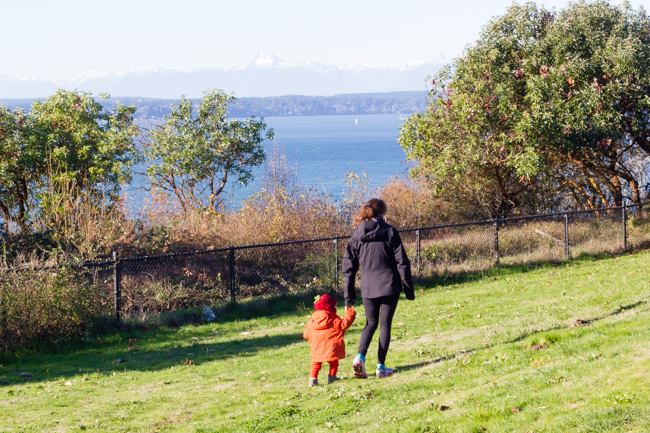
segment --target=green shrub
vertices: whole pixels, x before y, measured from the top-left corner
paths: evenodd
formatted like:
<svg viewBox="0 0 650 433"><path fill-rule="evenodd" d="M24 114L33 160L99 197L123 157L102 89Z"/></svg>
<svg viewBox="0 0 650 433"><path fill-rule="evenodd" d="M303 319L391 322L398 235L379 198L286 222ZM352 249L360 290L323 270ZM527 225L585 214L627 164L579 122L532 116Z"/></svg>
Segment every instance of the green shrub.
<svg viewBox="0 0 650 433"><path fill-rule="evenodd" d="M0 351L7 350L26 343L37 338L54 339L79 335L90 326L92 318L110 313L111 299L91 275L81 273L75 269L70 267L53 270L28 270L0 273Z"/></svg>

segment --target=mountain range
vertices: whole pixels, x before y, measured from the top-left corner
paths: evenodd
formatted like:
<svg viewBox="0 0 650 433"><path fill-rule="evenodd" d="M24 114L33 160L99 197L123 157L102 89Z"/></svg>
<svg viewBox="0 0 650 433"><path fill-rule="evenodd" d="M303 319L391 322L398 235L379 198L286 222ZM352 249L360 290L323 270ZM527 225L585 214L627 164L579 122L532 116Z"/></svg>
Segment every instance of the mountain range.
<svg viewBox="0 0 650 433"><path fill-rule="evenodd" d="M217 88L234 93L239 97L264 97L284 95L315 95L328 96L345 93L366 93L425 90L425 78L433 74L450 61L442 57L437 60L387 66L374 66L365 64L349 65L329 65L317 62L286 62L273 55L259 55L250 61L234 66L219 68L204 68L186 72L167 69L143 69L135 68L112 73L89 72L66 81L54 81L31 77L13 78L0 75L0 98L38 98L51 95L58 89L88 91L94 94L106 92L112 95L157 98L177 98L181 95L195 98L202 96L202 92L209 88Z"/></svg>

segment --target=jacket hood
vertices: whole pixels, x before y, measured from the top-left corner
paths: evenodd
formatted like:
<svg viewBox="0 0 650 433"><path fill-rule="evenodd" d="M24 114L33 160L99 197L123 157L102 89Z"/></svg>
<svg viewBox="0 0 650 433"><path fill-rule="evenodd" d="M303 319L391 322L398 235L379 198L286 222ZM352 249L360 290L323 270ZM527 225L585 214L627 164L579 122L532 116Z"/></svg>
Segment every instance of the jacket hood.
<svg viewBox="0 0 650 433"><path fill-rule="evenodd" d="M372 220L363 222L359 224L358 229L360 232L360 238L362 242L373 242L382 240L386 238L390 227L384 220L382 217L377 217Z"/></svg>
<svg viewBox="0 0 650 433"><path fill-rule="evenodd" d="M328 322L332 319L330 319L330 312L322 310L321 311L317 311L313 313L311 320L313 324L313 329L319 330L329 328Z"/></svg>

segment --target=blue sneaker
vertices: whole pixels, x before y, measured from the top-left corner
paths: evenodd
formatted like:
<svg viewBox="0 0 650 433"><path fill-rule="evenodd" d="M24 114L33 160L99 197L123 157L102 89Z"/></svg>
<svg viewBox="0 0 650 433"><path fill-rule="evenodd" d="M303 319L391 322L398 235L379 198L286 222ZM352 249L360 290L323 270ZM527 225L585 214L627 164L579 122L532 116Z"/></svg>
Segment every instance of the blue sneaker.
<svg viewBox="0 0 650 433"><path fill-rule="evenodd" d="M365 369L365 361L361 359L359 355L356 355L353 361L353 368L355 377L364 379L368 378L368 376Z"/></svg>
<svg viewBox="0 0 650 433"><path fill-rule="evenodd" d="M383 368L377 368L376 371L376 377L379 378L385 378L390 376L393 375L394 371L393 369L385 367L381 367Z"/></svg>

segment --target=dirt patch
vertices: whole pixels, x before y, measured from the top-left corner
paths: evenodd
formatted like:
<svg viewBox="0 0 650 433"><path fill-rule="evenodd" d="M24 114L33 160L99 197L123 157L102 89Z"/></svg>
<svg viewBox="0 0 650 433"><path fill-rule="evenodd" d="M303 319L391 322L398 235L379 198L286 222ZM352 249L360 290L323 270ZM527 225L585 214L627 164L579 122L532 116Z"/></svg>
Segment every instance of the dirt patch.
<svg viewBox="0 0 650 433"><path fill-rule="evenodd" d="M549 346L545 343L540 343L542 344L537 344L530 347L531 350L535 350L537 351L548 348Z"/></svg>
<svg viewBox="0 0 650 433"><path fill-rule="evenodd" d="M569 327L569 329L572 329L578 327L585 326L589 326L591 325L591 321L587 321L577 318Z"/></svg>

